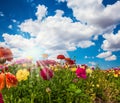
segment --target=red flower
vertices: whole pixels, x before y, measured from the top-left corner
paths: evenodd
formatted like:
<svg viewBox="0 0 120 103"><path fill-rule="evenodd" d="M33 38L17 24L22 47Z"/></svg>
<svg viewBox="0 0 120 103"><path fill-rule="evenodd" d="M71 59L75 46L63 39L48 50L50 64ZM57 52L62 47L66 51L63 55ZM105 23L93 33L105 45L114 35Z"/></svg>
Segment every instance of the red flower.
<svg viewBox="0 0 120 103"><path fill-rule="evenodd" d="M18 82L16 77L12 74L10 73L6 73L6 87L9 88L13 86L16 86Z"/></svg>
<svg viewBox="0 0 120 103"><path fill-rule="evenodd" d="M0 59L4 60L5 58L7 61L11 61L13 58L13 56L11 50L8 48L0 47Z"/></svg>
<svg viewBox="0 0 120 103"><path fill-rule="evenodd" d="M0 70L4 73L6 70L7 72L9 68L7 67L9 66L4 65L0 65Z"/></svg>
<svg viewBox="0 0 120 103"><path fill-rule="evenodd" d="M65 58L65 61L70 65L71 65L75 64L75 60L73 60L69 58Z"/></svg>
<svg viewBox="0 0 120 103"><path fill-rule="evenodd" d="M65 59L65 56L61 54L57 56L57 59Z"/></svg>
<svg viewBox="0 0 120 103"><path fill-rule="evenodd" d="M50 80L53 76L54 75L52 70L48 68L45 68L40 71L40 76L45 80Z"/></svg>
<svg viewBox="0 0 120 103"><path fill-rule="evenodd" d="M69 58L65 58L66 61L70 61L72 59Z"/></svg>
<svg viewBox="0 0 120 103"><path fill-rule="evenodd" d="M5 74L4 73L0 73L0 92L5 86L5 81L4 83L5 79ZM1 102L0 101L0 103L1 103Z"/></svg>
<svg viewBox="0 0 120 103"><path fill-rule="evenodd" d="M86 79L87 78L86 74L86 70L82 68L78 67L76 71L76 74L78 78L81 78Z"/></svg>
<svg viewBox="0 0 120 103"><path fill-rule="evenodd" d="M9 73L4 74L6 73L0 73L0 90L2 90L5 86L5 84L7 88L9 88L13 86L16 86L18 81L17 81L16 77L12 74L8 72Z"/></svg>
<svg viewBox="0 0 120 103"><path fill-rule="evenodd" d="M2 95L2 93L0 93L0 103L4 103Z"/></svg>

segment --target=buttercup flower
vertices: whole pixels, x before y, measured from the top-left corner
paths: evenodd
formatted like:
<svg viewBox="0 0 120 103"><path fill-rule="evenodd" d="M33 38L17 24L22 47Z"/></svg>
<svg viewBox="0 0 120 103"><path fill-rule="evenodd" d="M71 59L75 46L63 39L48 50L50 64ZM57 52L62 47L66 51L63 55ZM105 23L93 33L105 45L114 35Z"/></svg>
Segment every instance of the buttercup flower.
<svg viewBox="0 0 120 103"><path fill-rule="evenodd" d="M4 73L0 73L0 91L4 88L5 84L5 81L4 83L5 79L5 74ZM0 101L0 103L1 103L1 102Z"/></svg>
<svg viewBox="0 0 120 103"><path fill-rule="evenodd" d="M76 74L78 78L81 78L86 79L87 78L85 69L78 67L76 71Z"/></svg>
<svg viewBox="0 0 120 103"><path fill-rule="evenodd" d="M6 72L6 80L5 78L6 82L6 87L9 88L13 86L16 86L18 82L16 77L12 74L8 72L7 74Z"/></svg>
<svg viewBox="0 0 120 103"><path fill-rule="evenodd" d="M22 81L23 79L23 81L27 80L27 79L29 75L29 71L26 69L21 70L23 69L21 69L17 71L16 76L16 77L18 81Z"/></svg>
<svg viewBox="0 0 120 103"><path fill-rule="evenodd" d="M99 88L101 86L98 84L96 84L96 87Z"/></svg>
<svg viewBox="0 0 120 103"><path fill-rule="evenodd" d="M48 68L43 68L40 72L40 76L45 80L50 80L53 76L54 75L52 70Z"/></svg>
<svg viewBox="0 0 120 103"><path fill-rule="evenodd" d="M119 76L117 75L119 74L115 73L112 75L117 78Z"/></svg>
<svg viewBox="0 0 120 103"><path fill-rule="evenodd" d="M57 59L62 59L60 60L65 59L65 56L61 54L57 56Z"/></svg>
<svg viewBox="0 0 120 103"><path fill-rule="evenodd" d="M17 81L16 77L12 74L8 72L9 73L4 74L6 73L1 73L0 76L0 90L2 90L5 86L5 84L7 88L9 88L13 86L16 86L18 81Z"/></svg>
<svg viewBox="0 0 120 103"><path fill-rule="evenodd" d="M78 68L75 67L71 68L71 71L75 72L77 69Z"/></svg>
<svg viewBox="0 0 120 103"><path fill-rule="evenodd" d="M2 93L0 93L0 103L4 103L2 95Z"/></svg>
<svg viewBox="0 0 120 103"><path fill-rule="evenodd" d="M0 47L0 60L2 58L8 61L10 61L14 58L13 57L11 50L8 48Z"/></svg>
<svg viewBox="0 0 120 103"><path fill-rule="evenodd" d="M93 70L89 68L87 68L86 71L87 74L92 74Z"/></svg>

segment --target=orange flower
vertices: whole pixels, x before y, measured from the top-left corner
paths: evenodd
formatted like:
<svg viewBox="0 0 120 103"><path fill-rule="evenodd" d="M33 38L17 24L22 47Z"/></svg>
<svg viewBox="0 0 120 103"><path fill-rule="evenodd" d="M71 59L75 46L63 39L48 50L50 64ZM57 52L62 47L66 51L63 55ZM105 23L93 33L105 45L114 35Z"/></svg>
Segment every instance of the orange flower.
<svg viewBox="0 0 120 103"><path fill-rule="evenodd" d="M5 79L5 74L4 73L0 73L0 91L4 88L5 84L5 81L4 83Z"/></svg>
<svg viewBox="0 0 120 103"><path fill-rule="evenodd" d="M16 86L18 82L16 78L13 74L9 73L6 73L6 87L9 88L13 86Z"/></svg>
<svg viewBox="0 0 120 103"><path fill-rule="evenodd" d="M13 59L13 55L10 49L8 48L0 47L0 58L3 58L7 60L7 61L11 61Z"/></svg>

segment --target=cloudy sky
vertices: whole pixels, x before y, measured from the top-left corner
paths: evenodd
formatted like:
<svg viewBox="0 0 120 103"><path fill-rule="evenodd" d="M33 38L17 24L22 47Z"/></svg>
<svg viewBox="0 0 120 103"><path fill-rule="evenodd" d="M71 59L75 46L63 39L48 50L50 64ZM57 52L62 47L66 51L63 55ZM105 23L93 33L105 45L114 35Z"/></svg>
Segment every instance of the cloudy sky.
<svg viewBox="0 0 120 103"><path fill-rule="evenodd" d="M76 60L77 64L87 64L90 66L95 65L99 65L103 69L120 66L120 8L120 0L63 0L0 0L0 46L8 47L11 48L15 58L32 56L35 60L42 59L42 54L47 53L50 59L56 59L56 55L60 54L64 54L66 56Z"/></svg>

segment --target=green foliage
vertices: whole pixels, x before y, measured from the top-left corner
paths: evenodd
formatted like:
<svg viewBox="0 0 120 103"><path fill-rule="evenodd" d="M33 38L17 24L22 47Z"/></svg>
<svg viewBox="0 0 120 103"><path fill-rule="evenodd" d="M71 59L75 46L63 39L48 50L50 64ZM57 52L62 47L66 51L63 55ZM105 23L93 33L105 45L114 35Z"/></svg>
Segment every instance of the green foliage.
<svg viewBox="0 0 120 103"><path fill-rule="evenodd" d="M98 102L105 103L119 103L120 101L120 78L115 78L111 75L109 75L106 73L99 69L95 69L92 74L87 76L87 79L77 78L75 74L75 72L73 72L68 69L62 69L54 72L54 77L50 80L43 80L39 75L39 68L35 68L37 69L33 69L30 74L28 80L19 82L17 86L9 89L3 89L2 92L4 98L4 102L7 103L100 103ZM11 66L10 71L15 74L19 68L21 69L21 68L16 66L16 67L12 67ZM47 92L47 88L49 88L48 90Z"/></svg>

